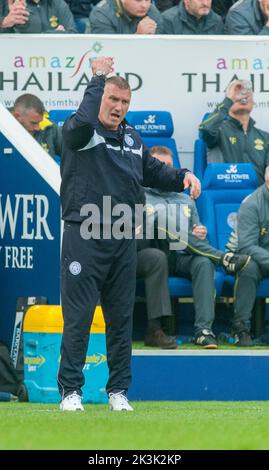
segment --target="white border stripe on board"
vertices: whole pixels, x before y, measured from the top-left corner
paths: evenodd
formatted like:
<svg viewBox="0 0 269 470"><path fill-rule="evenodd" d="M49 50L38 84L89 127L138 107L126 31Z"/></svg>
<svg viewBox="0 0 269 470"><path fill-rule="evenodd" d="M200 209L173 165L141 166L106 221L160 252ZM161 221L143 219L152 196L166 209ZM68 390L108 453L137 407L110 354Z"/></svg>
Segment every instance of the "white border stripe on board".
<svg viewBox="0 0 269 470"><path fill-rule="evenodd" d="M6 108L0 103L0 130L3 134L28 162L40 175L59 196L60 193L60 182L61 182L59 165L48 154L18 122ZM10 154L9 156L6 158L10 158Z"/></svg>
<svg viewBox="0 0 269 470"><path fill-rule="evenodd" d="M245 356L251 356L249 357L258 356L262 356L269 357L269 350L255 350L247 349L235 351L233 350L191 350L187 349L175 350L151 350L135 349L131 352L133 356L238 356L236 357Z"/></svg>

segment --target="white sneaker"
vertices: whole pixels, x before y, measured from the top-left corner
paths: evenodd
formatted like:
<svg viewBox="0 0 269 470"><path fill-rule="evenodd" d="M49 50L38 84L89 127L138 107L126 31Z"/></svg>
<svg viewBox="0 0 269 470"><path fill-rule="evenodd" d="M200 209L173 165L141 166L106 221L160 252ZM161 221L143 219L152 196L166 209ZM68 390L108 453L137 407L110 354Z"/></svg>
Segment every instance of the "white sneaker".
<svg viewBox="0 0 269 470"><path fill-rule="evenodd" d="M110 409L113 411L134 411L132 407L128 402L128 400L126 396L125 396L123 392L119 392L115 393L109 393L109 401Z"/></svg>
<svg viewBox="0 0 269 470"><path fill-rule="evenodd" d="M81 403L81 396L76 392L74 392L64 398L60 404L60 410L65 411L84 411L84 409Z"/></svg>

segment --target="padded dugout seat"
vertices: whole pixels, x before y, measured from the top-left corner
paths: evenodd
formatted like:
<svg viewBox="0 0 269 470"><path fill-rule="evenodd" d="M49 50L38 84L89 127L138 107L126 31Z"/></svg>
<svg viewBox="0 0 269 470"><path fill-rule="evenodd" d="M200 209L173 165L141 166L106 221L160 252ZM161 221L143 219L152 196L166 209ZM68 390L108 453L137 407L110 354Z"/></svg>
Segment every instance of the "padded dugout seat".
<svg viewBox="0 0 269 470"><path fill-rule="evenodd" d="M127 121L135 128L149 149L153 146L165 146L172 150L173 157L173 166L176 168L180 168L180 161L175 139L172 137L174 130L173 120L170 112L164 111L157 111L129 111L126 116Z"/></svg>
<svg viewBox="0 0 269 470"><path fill-rule="evenodd" d="M66 119L72 114L76 112L76 110L71 109L55 109L57 110L53 110L49 111L49 116L50 120L57 124L60 127L62 127Z"/></svg>

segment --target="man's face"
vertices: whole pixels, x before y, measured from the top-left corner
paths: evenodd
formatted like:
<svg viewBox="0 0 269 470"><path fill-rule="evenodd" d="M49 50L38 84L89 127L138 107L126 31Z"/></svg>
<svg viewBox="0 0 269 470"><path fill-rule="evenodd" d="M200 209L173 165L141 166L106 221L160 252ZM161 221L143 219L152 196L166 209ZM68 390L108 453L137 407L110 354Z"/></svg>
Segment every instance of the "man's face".
<svg viewBox="0 0 269 470"><path fill-rule="evenodd" d="M142 17L146 16L148 11L150 7L151 1L149 0L121 0L124 9L128 15L128 16L135 17Z"/></svg>
<svg viewBox="0 0 269 470"><path fill-rule="evenodd" d="M265 12L266 14L266 7L268 10L269 6L269 0L262 0L264 1L259 1L260 8L264 14Z"/></svg>
<svg viewBox="0 0 269 470"><path fill-rule="evenodd" d="M118 88L115 84L107 84L105 87L104 92L101 103L99 114L99 119L105 128L112 130L117 130L120 124L123 120L128 110L130 104L131 94L130 89L122 89Z"/></svg>
<svg viewBox="0 0 269 470"><path fill-rule="evenodd" d="M172 167L173 167L173 161L172 156L168 154L158 153L157 152L152 154L152 157L156 158L160 161L166 164L167 166Z"/></svg>
<svg viewBox="0 0 269 470"><path fill-rule="evenodd" d="M253 108L254 104L253 98L253 94L252 94L247 98L247 102L246 103L242 103L239 101L237 101L231 106L230 111L233 114L250 114Z"/></svg>
<svg viewBox="0 0 269 470"><path fill-rule="evenodd" d="M29 109L27 110L17 110L13 112L13 115L28 132L33 135L36 132L40 130L40 123L43 119L43 115L38 114L34 109Z"/></svg>
<svg viewBox="0 0 269 470"><path fill-rule="evenodd" d="M212 0L183 0L186 10L192 15L198 18L208 15L211 9Z"/></svg>

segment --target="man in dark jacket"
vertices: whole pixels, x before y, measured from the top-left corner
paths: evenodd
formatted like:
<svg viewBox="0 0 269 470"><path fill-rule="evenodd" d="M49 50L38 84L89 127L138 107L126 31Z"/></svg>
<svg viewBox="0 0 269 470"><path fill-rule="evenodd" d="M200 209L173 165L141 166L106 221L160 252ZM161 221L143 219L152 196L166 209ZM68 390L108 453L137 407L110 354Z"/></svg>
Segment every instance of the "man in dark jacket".
<svg viewBox="0 0 269 470"><path fill-rule="evenodd" d="M149 215L153 221L158 223L158 228L163 225L162 220L164 218L162 214L167 215L167 224L169 228L169 220L175 209L176 213L177 227L182 232L180 240L182 246L180 250L169 250L168 245L174 232L167 229L167 239L156 238L154 241L157 248L162 249L167 253L169 270L170 275L184 277L192 280L192 285L195 315L193 340L196 345L208 349L217 349L217 342L212 327L215 316L215 265L223 267L231 274L243 270L248 264L250 257L246 255L237 255L227 252L226 254L210 245L206 239L207 231L206 227L201 224L195 203L187 194L163 191L146 188L146 202L155 209L153 216ZM171 167L173 162L171 150L166 147L159 146L151 148L151 154L158 159ZM184 224L183 217L187 220L188 226L184 234ZM156 213L159 213L156 221Z"/></svg>
<svg viewBox="0 0 269 470"><path fill-rule="evenodd" d="M163 32L161 15L157 8L149 0L145 0L142 2L138 0L103 0L97 4L90 14L90 33L97 34L160 34Z"/></svg>
<svg viewBox="0 0 269 470"><path fill-rule="evenodd" d="M269 165L269 133L255 127L255 121L249 116L254 106L253 95L250 82L239 80L232 81L226 91L226 96L222 103L201 123L200 130L209 150L208 155L208 163L224 162L231 163L252 163L256 172L259 185L264 183L265 168ZM248 88L245 88L245 82Z"/></svg>
<svg viewBox="0 0 269 470"><path fill-rule="evenodd" d="M238 253L251 255L251 260L243 272L238 273L234 291L235 300L234 305L234 315L232 325L232 332L236 337L236 345L248 347L253 345L250 334L250 327L252 311L256 297L256 289L259 282L262 278L269 276L269 169L267 169L265 175L265 183L243 201L238 212L237 227L236 234L232 235L236 241Z"/></svg>
<svg viewBox="0 0 269 470"><path fill-rule="evenodd" d="M76 30L72 13L64 0L26 0L26 5L29 15L27 22L25 24L14 27L14 32L19 33L26 33L30 34L35 33L76 33Z"/></svg>
<svg viewBox="0 0 269 470"><path fill-rule="evenodd" d="M54 158L61 155L62 135L61 128L51 121L49 120L49 116L44 107L43 103L37 96L30 94L25 94L18 97L15 101L14 106L10 111L17 120L32 136L42 147L47 152Z"/></svg>
<svg viewBox="0 0 269 470"><path fill-rule="evenodd" d="M234 5L232 6L227 15L225 25L225 33L233 35L269 35L269 0L245 0L243 1L239 1Z"/></svg>
<svg viewBox="0 0 269 470"><path fill-rule="evenodd" d="M0 3L0 33L10 33L14 32L14 26L19 25L24 25L28 21L29 13L26 9L25 1L23 0L20 2L15 2L15 0L2 0Z"/></svg>
<svg viewBox="0 0 269 470"><path fill-rule="evenodd" d="M179 5L167 10L162 14L164 31L165 34L223 34L223 23L221 17L214 12L211 8L212 0L182 0Z"/></svg>
<svg viewBox="0 0 269 470"><path fill-rule="evenodd" d="M64 323L61 351L61 360L58 378L59 389L62 396L60 408L64 411L83 410L81 398L84 379L82 370L84 365L89 337L89 330L96 305L100 298L105 319L109 378L106 386L110 407L114 411L133 411L126 397L131 378L132 319L136 284L136 247L134 219L138 203L144 205L144 191L141 185L165 188L179 192L190 186L192 198L200 194L200 181L188 170L168 168L151 156L137 133L124 119L130 103L131 93L128 82L120 77L112 77L105 81L106 76L113 71L113 58L101 57L92 61L93 78L87 88L78 111L65 122L63 129L63 148L61 164L62 183L61 188L62 215L65 222L62 250L62 282L61 289ZM129 216L122 220L122 210Z"/></svg>
<svg viewBox="0 0 269 470"><path fill-rule="evenodd" d="M137 240L137 266L136 275L138 279L142 278L144 280L147 318L148 327L147 328L144 341L145 346L156 347L163 349L175 349L177 345L175 338L166 334L164 330L164 323L172 325L173 316L172 312L170 295L168 285L168 260L166 254L161 250L152 246L152 240Z"/></svg>

